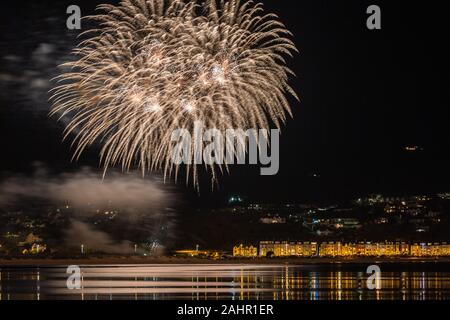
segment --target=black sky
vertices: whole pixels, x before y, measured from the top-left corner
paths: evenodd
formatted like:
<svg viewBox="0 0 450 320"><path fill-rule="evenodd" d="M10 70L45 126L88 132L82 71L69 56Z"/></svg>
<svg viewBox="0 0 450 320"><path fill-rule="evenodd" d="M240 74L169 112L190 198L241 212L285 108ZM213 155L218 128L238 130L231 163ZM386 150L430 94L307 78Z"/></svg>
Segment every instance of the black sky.
<svg viewBox="0 0 450 320"><path fill-rule="evenodd" d="M223 178L220 190L211 194L205 184L200 201L214 201L222 199L228 194L239 193L259 200L330 201L375 192L390 194L403 194L423 192L450 191L450 176L448 151L450 135L448 115L450 85L449 76L450 7L447 1L411 1L264 0L265 8L278 14L295 36L294 41L301 52L289 64L298 76L290 82L302 98L300 103L292 101L294 116L282 131L280 173L273 177L260 177L258 167L238 167L232 169L231 175ZM37 80L47 80L56 74L55 66L76 43L76 34L65 29L66 9L69 4L80 4L83 15L91 14L95 5L105 1L71 1L2 1L0 25L0 122L1 172L31 172L33 162L39 161L56 170L75 169L84 165L99 166L95 147L77 163L70 162L71 151L69 142L61 143L62 127L46 117L49 109L45 87ZM382 10L382 30L371 31L366 28L366 8L371 4L378 4ZM407 145L420 145L425 151L415 154L404 153L403 147ZM196 198L189 187L186 192ZM47 55L45 48L51 48Z"/></svg>

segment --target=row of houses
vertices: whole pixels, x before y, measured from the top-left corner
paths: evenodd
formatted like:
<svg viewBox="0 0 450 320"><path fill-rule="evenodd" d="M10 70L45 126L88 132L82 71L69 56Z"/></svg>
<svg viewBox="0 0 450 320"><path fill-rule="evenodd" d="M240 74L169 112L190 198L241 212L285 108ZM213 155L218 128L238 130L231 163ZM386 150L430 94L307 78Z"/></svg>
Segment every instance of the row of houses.
<svg viewBox="0 0 450 320"><path fill-rule="evenodd" d="M314 242L265 241L260 241L258 247L250 245L251 246L238 245L233 248L233 256L238 257L310 257L318 256L321 257L340 257L363 256L409 256L416 257L439 256L450 256L450 244L444 243L415 243L411 244L404 242L365 242L353 243L331 242L324 242L320 243Z"/></svg>

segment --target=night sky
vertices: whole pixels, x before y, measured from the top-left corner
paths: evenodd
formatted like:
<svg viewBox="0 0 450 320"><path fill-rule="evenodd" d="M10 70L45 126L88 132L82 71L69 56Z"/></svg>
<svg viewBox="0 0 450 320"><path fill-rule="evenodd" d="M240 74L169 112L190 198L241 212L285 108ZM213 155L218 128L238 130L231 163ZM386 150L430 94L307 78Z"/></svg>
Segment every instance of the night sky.
<svg viewBox="0 0 450 320"><path fill-rule="evenodd" d="M210 203L221 201L231 194L243 194L254 200L273 201L325 202L348 199L369 193L403 194L450 191L450 176L448 151L450 135L447 112L450 105L449 52L450 33L449 4L442 1L411 2L406 1L264 0L266 10L275 12L294 34L294 41L301 53L288 63L298 76L290 82L301 98L301 103L291 101L294 116L282 130L280 172L274 177L259 176L259 166L234 166L230 175L221 178L220 190L208 193L208 180L203 184L200 198L190 187L179 186L195 202ZM96 5L107 1L14 1L4 0L0 14L0 171L2 176L33 171L33 164L39 162L55 172L78 169L83 166L98 168L98 148L94 147L76 163L71 161L70 140L61 144L63 126L47 116L50 106L48 99L49 80L58 73L56 65L65 61L76 42L77 32L67 30L65 24L67 5L79 4L83 15L91 14ZM366 8L371 4L380 5L382 12L382 30L371 31L366 28ZM417 145L423 148L422 152L408 153L402 149L409 145Z"/></svg>

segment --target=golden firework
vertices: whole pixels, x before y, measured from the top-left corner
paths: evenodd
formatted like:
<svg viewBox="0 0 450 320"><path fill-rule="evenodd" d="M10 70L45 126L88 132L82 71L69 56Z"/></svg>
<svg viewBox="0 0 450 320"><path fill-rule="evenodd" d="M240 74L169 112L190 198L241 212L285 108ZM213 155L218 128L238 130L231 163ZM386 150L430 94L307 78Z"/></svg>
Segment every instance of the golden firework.
<svg viewBox="0 0 450 320"><path fill-rule="evenodd" d="M77 159L84 150L95 142L102 142L100 157L104 168L120 164L124 171L136 166L145 171L163 170L165 177L178 174L178 166L171 161L172 150L171 135L174 130L181 128L192 131L196 121L200 121L209 127L223 131L229 128L254 129L269 129L269 122L279 128L291 111L287 99L287 95L297 96L288 83L288 75L293 74L286 65L286 58L296 51L294 43L290 40L291 34L274 14L265 14L261 3L235 0L124 0L118 5L99 5L104 14L87 17L99 26L82 34L86 37L74 51L75 60L61 65L66 71L57 78L57 85L53 90L53 108L51 113L70 119L66 128L65 137L74 132L76 149L73 157ZM187 177L192 176L194 183L198 188L197 165L189 165ZM215 168L211 165L212 181L216 178Z"/></svg>

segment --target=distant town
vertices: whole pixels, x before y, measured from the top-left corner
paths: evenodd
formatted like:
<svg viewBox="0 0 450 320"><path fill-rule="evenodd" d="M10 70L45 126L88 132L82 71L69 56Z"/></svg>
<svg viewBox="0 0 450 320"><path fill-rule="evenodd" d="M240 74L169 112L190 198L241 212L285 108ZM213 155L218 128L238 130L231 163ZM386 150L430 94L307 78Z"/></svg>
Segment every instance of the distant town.
<svg viewBox="0 0 450 320"><path fill-rule="evenodd" d="M72 258L108 255L133 256L183 256L222 259L226 258L319 257L385 256L390 257L425 257L450 256L449 234L450 220L450 193L398 197L371 195L355 199L347 203L323 205L287 203L279 204L256 203L247 200L245 196L235 195L229 197L228 204L218 208L198 209L185 213L175 213L176 209L166 208L166 212L145 222L141 218L138 228L126 219L126 208L87 208L83 224L92 227L94 238L100 232L104 235L115 235L105 245L96 247L83 239L83 230L65 232L72 227L72 209L70 204L59 206L42 203L34 203L20 207L0 210L0 258ZM175 216L176 223L170 220L170 216Z"/></svg>

